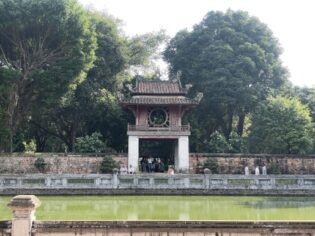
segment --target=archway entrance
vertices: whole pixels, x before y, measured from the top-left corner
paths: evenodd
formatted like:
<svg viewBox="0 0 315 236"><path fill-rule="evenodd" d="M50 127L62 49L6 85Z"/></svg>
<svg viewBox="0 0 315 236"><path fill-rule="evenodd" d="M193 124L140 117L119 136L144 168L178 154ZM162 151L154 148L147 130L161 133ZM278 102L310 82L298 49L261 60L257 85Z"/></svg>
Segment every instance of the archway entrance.
<svg viewBox="0 0 315 236"><path fill-rule="evenodd" d="M139 142L139 169L143 172L163 172L167 170L170 165L174 165L175 152L175 148L177 140L175 139L140 139Z"/></svg>
<svg viewBox="0 0 315 236"><path fill-rule="evenodd" d="M130 93L130 97L126 97L120 96L120 101L122 106L132 111L135 117L135 124L128 124L128 128L127 132L128 138L128 166L136 169L136 171L142 169L140 163L143 159L142 157L146 158L150 157L164 162L165 166L169 164L174 164L176 171L187 172L189 169L189 146L190 124L182 125L182 117L184 113L198 105L203 95L199 94L193 99L186 96L191 85L183 87L179 80L167 80L169 81L155 80L149 81L147 80L137 79L135 88L129 86Z"/></svg>

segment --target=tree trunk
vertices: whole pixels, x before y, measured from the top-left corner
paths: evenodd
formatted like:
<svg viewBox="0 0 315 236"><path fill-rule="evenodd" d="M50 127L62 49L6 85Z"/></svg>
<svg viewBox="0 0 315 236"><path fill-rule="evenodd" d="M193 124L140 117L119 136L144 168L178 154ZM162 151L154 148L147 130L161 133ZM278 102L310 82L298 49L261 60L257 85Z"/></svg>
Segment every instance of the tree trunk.
<svg viewBox="0 0 315 236"><path fill-rule="evenodd" d="M225 123L223 130L224 134L226 139L228 140L232 131L233 123L233 117L234 113L233 109L229 108L227 116L227 120L223 123Z"/></svg>
<svg viewBox="0 0 315 236"><path fill-rule="evenodd" d="M239 115L239 118L237 128L237 132L239 136L242 136L243 134L244 127L245 117L245 113L243 113Z"/></svg>
<svg viewBox="0 0 315 236"><path fill-rule="evenodd" d="M9 152L12 153L13 151L13 138L15 131L15 124L14 117L16 110L17 105L19 97L18 94L18 84L13 90L9 97L9 99L7 111L7 126L9 129Z"/></svg>
<svg viewBox="0 0 315 236"><path fill-rule="evenodd" d="M44 134L39 133L41 132L36 132L35 137L36 143L36 147L38 152L44 152L46 147L46 141L47 139Z"/></svg>
<svg viewBox="0 0 315 236"><path fill-rule="evenodd" d="M13 131L11 127L10 126L9 135L9 151L12 155L13 151Z"/></svg>
<svg viewBox="0 0 315 236"><path fill-rule="evenodd" d="M8 105L7 110L7 124L9 128L9 136L10 142L9 146L10 152L11 154L13 151L13 138L20 122L20 118L22 117L22 114L18 114L19 111L18 106L19 108L20 97L24 90L23 86L24 82L27 78L26 79L26 75L22 75L19 79L15 86L13 88L12 92L9 97Z"/></svg>
<svg viewBox="0 0 315 236"><path fill-rule="evenodd" d="M228 124L226 136L227 140L228 140L232 131L233 123L233 112L229 112L228 117L228 121L227 126Z"/></svg>
<svg viewBox="0 0 315 236"><path fill-rule="evenodd" d="M69 151L74 152L75 152L75 147L76 133L76 129L73 127L72 126L71 133L71 150Z"/></svg>

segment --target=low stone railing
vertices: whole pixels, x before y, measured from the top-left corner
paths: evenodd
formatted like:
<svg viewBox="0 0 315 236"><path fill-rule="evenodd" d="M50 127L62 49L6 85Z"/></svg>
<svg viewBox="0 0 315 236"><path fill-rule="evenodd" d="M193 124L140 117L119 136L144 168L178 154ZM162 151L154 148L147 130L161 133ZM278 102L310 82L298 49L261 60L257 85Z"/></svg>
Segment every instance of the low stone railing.
<svg viewBox="0 0 315 236"><path fill-rule="evenodd" d="M52 190L51 194L57 194L61 194L60 190L65 189L80 189L78 190L90 189L109 190L109 189L122 191L131 189L135 190L139 189L144 190L157 190L157 193L163 194L163 190L190 190L186 192L197 190L201 190L210 194L215 190L224 194L229 192L234 193L233 190L245 190L254 193L268 191L272 194L275 191L302 190L313 191L315 195L315 175L268 175L264 176L222 175L199 175L177 174L171 176L166 174L155 174L115 175L102 174L80 175L69 175L26 175L22 176L4 175L0 176L0 194L15 194L14 190L18 190L21 193L32 193L33 189L40 190L59 189L54 193ZM37 194L41 192L34 192Z"/></svg>

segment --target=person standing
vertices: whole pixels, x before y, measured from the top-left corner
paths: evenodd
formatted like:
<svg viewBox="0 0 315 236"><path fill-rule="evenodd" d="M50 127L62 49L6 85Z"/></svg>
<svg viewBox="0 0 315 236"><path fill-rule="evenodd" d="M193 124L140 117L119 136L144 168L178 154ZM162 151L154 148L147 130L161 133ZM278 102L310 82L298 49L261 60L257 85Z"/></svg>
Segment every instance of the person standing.
<svg viewBox="0 0 315 236"><path fill-rule="evenodd" d="M267 172L266 165L263 165L262 170L262 175L267 175Z"/></svg>
<svg viewBox="0 0 315 236"><path fill-rule="evenodd" d="M127 169L125 165L122 165L120 169L120 174L122 175L126 175L127 173Z"/></svg>
<svg viewBox="0 0 315 236"><path fill-rule="evenodd" d="M153 169L152 165L153 159L151 156L148 158L148 172L151 173Z"/></svg>
<svg viewBox="0 0 315 236"><path fill-rule="evenodd" d="M173 166L169 166L168 173L168 175L174 175L174 170Z"/></svg>
<svg viewBox="0 0 315 236"><path fill-rule="evenodd" d="M249 170L248 166L245 166L245 176L248 176L249 174Z"/></svg>

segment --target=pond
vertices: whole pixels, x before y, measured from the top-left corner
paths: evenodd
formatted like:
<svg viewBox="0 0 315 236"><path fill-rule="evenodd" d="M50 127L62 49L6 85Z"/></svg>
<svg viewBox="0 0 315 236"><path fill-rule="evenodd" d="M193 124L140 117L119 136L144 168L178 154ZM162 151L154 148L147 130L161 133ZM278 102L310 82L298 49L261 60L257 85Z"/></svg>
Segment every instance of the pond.
<svg viewBox="0 0 315 236"><path fill-rule="evenodd" d="M42 203L36 212L37 220L253 220L257 221L262 220L315 220L315 197L255 197L233 196L38 196ZM12 197L0 197L0 220L6 220L11 219L11 211L5 206Z"/></svg>

